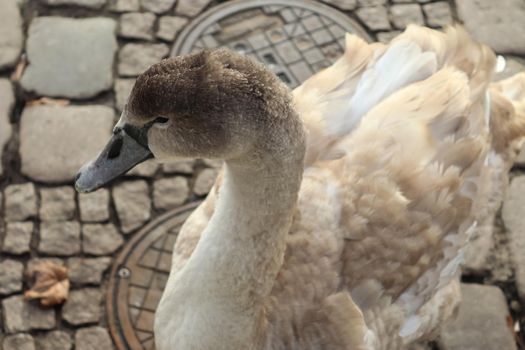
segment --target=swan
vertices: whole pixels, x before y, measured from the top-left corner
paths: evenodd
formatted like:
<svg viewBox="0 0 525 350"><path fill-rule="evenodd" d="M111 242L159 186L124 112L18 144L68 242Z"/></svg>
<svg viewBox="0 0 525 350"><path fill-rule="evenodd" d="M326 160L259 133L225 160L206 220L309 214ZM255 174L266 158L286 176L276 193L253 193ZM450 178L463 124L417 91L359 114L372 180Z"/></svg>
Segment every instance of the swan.
<svg viewBox="0 0 525 350"><path fill-rule="evenodd" d="M225 49L208 50L162 61L139 75L111 139L98 157L80 168L75 184L78 191L93 191L151 156L163 161L187 157L225 160L223 169L211 193L186 221L175 245L171 272L155 317L155 340L157 350L318 349L402 349L435 337L441 324L453 315L459 301L459 272L465 249L500 185L501 168L525 133L525 75L501 83L489 84L496 58L490 49L471 40L461 28L452 27L443 32L412 26L388 44L369 43L347 34L345 55L332 66L310 78L293 93L261 64Z"/></svg>

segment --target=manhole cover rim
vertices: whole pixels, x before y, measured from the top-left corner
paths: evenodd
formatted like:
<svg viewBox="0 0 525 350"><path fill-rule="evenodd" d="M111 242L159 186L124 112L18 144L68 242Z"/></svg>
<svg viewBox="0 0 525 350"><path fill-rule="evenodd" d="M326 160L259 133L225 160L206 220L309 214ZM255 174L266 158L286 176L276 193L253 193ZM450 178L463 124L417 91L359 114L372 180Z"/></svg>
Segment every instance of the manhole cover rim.
<svg viewBox="0 0 525 350"><path fill-rule="evenodd" d="M371 42L372 38L358 22L344 13L324 4L307 0L237 0L235 1L227 2L212 8L194 19L179 35L175 42L170 54L172 57L178 55L190 53L192 49L192 46L204 29L218 20L226 17L235 13L258 7L279 5L291 7L295 6L304 8L308 10L313 11L328 17L336 22L348 31L348 24L352 29L351 34L357 35L366 41Z"/></svg>
<svg viewBox="0 0 525 350"><path fill-rule="evenodd" d="M189 216L202 201L194 201L163 214L154 219L136 233L133 238L129 240L114 261L111 269L106 296L106 312L109 330L117 349L123 350L128 349L142 349L142 345L138 339L130 319L127 297L123 298L122 294L124 289L126 292L129 286L122 288L120 284L119 270L123 268L127 268L126 264L129 258L137 247L142 244L150 243L157 238L155 234L151 235L151 233L162 225L172 220L181 226Z"/></svg>

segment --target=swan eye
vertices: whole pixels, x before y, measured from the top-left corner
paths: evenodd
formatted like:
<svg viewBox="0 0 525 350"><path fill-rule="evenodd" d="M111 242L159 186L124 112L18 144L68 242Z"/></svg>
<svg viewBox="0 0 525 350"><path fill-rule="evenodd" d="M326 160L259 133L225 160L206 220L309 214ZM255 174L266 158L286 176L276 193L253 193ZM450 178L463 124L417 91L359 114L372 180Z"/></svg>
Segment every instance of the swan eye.
<svg viewBox="0 0 525 350"><path fill-rule="evenodd" d="M154 123L162 124L166 124L169 120L168 118L162 117L157 117L154 121Z"/></svg>

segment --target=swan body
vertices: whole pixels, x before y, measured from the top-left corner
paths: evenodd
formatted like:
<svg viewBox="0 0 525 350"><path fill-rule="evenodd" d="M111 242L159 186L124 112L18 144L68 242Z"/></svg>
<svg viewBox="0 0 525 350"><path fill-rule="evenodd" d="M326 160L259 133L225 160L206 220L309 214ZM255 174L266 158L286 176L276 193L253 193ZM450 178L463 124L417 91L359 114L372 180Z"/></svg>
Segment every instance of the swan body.
<svg viewBox="0 0 525 350"><path fill-rule="evenodd" d="M345 55L331 67L309 79L292 94L260 64L226 50L209 51L163 61L139 76L114 135L128 135L162 161L180 157L201 157L225 159L225 166L210 194L183 225L175 246L171 273L155 316L156 349L232 349L288 350L341 349L403 349L436 336L440 325L452 316L459 300L459 270L468 242L485 215L491 214L501 188L501 179L525 130L525 76L489 85L496 57L487 47L473 42L461 28L450 28L444 33L412 26L389 44L369 44L349 34ZM111 164L130 145L112 142L96 161L84 167L76 187L89 189L101 164Z"/></svg>

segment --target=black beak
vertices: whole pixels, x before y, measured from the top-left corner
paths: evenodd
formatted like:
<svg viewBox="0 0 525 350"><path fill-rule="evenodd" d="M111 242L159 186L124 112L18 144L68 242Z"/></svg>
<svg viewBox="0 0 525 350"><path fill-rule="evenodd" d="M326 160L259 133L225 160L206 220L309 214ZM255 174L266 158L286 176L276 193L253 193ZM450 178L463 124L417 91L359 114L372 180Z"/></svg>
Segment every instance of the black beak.
<svg viewBox="0 0 525 350"><path fill-rule="evenodd" d="M78 192L92 192L106 184L117 177L125 173L134 166L148 159L154 157L148 147L147 136L147 131L151 125L147 125L142 128L138 128L134 126L124 125L124 127L116 127L111 138L108 143L97 158L85 164L79 171L75 179L75 187Z"/></svg>

